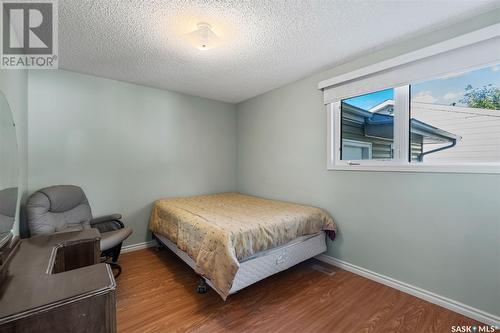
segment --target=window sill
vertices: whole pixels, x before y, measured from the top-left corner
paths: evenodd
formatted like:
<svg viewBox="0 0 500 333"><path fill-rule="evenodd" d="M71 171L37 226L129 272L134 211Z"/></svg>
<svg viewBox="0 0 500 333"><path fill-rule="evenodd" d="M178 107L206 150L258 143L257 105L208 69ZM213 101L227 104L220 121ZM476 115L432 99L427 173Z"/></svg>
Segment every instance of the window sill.
<svg viewBox="0 0 500 333"><path fill-rule="evenodd" d="M329 165L326 170L333 171L363 171L386 172L414 172L437 173L461 173L484 174L500 174L500 164L492 164L457 165L439 164L430 164L422 165L416 164L394 165Z"/></svg>

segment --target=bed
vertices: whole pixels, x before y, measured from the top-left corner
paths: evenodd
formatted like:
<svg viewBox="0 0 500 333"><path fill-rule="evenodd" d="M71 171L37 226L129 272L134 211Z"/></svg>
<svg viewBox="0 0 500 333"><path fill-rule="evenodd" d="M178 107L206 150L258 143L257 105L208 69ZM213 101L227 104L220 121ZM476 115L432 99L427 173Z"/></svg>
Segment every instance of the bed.
<svg viewBox="0 0 500 333"><path fill-rule="evenodd" d="M224 300L230 295L256 282L325 251L326 247L325 237L334 238L337 230L334 222L328 213L320 208L245 195L238 193L221 193L209 195L161 199L154 202L149 227L157 241L170 249L195 270Z"/></svg>

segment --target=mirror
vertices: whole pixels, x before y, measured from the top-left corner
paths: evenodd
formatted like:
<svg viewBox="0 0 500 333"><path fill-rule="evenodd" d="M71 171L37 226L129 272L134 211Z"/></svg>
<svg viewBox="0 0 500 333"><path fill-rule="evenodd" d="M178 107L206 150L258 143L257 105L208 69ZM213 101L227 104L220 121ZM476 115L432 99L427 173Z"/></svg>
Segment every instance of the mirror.
<svg viewBox="0 0 500 333"><path fill-rule="evenodd" d="M16 216L18 195L18 151L15 125L9 105L4 95L0 91L0 249L12 238L12 230Z"/></svg>

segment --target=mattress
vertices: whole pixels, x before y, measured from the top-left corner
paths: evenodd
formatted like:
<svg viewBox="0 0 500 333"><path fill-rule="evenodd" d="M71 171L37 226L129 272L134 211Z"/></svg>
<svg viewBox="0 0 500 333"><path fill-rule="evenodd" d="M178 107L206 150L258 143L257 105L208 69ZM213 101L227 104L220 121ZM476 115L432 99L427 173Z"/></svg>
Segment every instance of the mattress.
<svg viewBox="0 0 500 333"><path fill-rule="evenodd" d="M279 247L304 236L317 234L322 231L336 232L336 226L329 214L320 208L280 201L266 199L234 193L221 193L217 194L179 198L161 199L156 201L153 207L149 228L155 234L164 236L190 257L195 263L195 269L197 273L208 278L224 299L228 295L241 263L258 255L262 252Z"/></svg>
<svg viewBox="0 0 500 333"><path fill-rule="evenodd" d="M239 268L236 274L231 288L228 294L233 294L242 289L272 275L287 269L301 262L326 251L325 233L321 232L316 234L300 237L286 244L276 248L260 252L249 258L239 263ZM157 240L174 252L178 256L192 268L195 269L196 265L194 261L188 254L181 250L171 241L166 237L160 234L155 234ZM205 277L206 282L216 291L219 292L210 279Z"/></svg>

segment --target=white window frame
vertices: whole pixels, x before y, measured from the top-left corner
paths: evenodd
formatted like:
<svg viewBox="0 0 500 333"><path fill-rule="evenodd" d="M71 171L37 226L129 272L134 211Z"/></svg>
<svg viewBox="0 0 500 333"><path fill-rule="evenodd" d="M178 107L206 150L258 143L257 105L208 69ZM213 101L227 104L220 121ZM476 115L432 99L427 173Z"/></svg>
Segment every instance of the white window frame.
<svg viewBox="0 0 500 333"><path fill-rule="evenodd" d="M500 38L500 23L499 23L393 58L346 73L320 82L318 86L324 93L324 100L327 111L327 170L365 171L429 172L460 173L479 173L500 174L500 162L480 163L409 162L410 144L410 83L422 80L430 80L445 75L451 71L464 70L472 70L493 64L497 64L500 58L496 52L486 52L481 47L486 47L489 51L497 49ZM370 93L389 88L394 88L394 157L389 160L360 160L352 161L340 160L341 128L341 100ZM385 75L393 86L382 87L377 79L378 72L383 76L386 72L393 73ZM359 91L356 91L356 82L361 82ZM424 72L434 73L427 78ZM453 69L447 68L449 64ZM411 69L405 72L405 68Z"/></svg>
<svg viewBox="0 0 500 333"><path fill-rule="evenodd" d="M341 101L328 104L328 138L328 149L329 153L328 160L328 169L344 169L348 170L354 167L370 168L374 169L386 166L399 166L403 164L404 159L408 159L408 150L403 149L404 145L408 146L409 140L405 134L409 132L409 124L403 124L404 118L409 119L409 103L404 103L409 94L409 85L406 86L394 88L394 98L395 102L394 109L394 138L393 143L394 151L393 158L389 159L380 159L356 160L352 161L346 160L341 160L340 148L341 142Z"/></svg>
<svg viewBox="0 0 500 333"><path fill-rule="evenodd" d="M328 122L328 167L329 170L363 170L386 171L388 166L393 168L407 165L408 155L408 150L403 147L408 147L409 141L408 135L409 131L409 121L404 121L409 118L409 85L400 87L394 88L394 98L395 102L394 109L394 138L393 143L394 151L393 158L389 159L346 160L341 160L340 146L342 141L341 136L341 100L327 104L328 116L327 114Z"/></svg>
<svg viewBox="0 0 500 333"><path fill-rule="evenodd" d="M394 150L394 157L391 159L341 160L341 154L340 147L342 143L341 132L341 100L327 104L327 134L328 138L327 145L327 153L328 159L327 166L327 170L372 171L420 172L470 173L491 173L496 174L500 173L500 163L461 163L409 162L410 128L410 85L403 86L394 88L394 138L393 142ZM370 92L364 92L359 95L362 95ZM351 96L342 99L353 97Z"/></svg>

